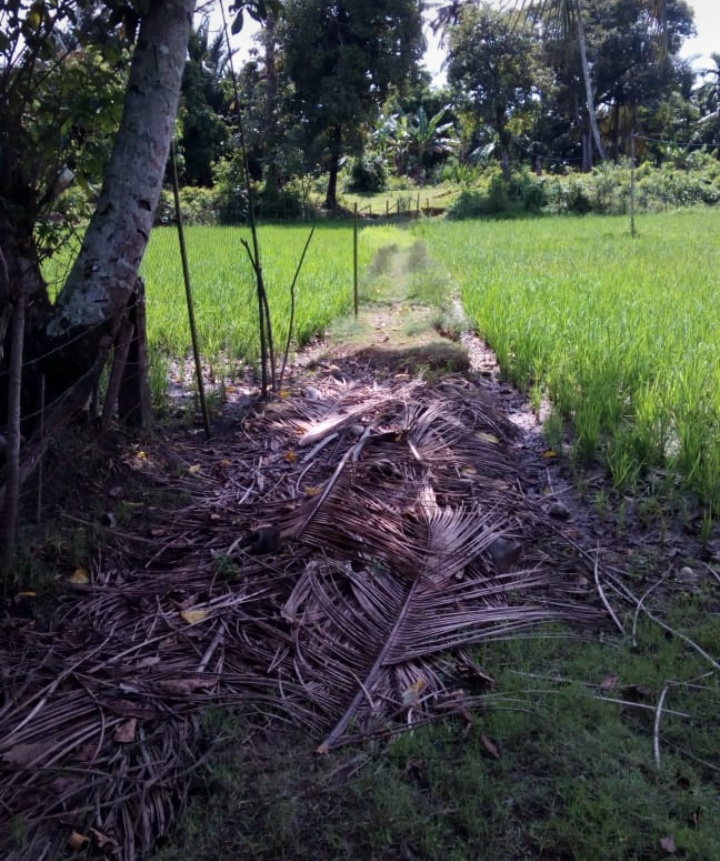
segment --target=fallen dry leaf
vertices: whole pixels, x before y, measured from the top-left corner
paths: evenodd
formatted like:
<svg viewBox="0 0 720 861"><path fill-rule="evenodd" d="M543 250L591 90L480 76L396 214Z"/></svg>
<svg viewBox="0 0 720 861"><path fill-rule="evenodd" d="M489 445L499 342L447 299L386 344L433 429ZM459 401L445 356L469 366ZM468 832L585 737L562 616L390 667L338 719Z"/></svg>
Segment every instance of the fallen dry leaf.
<svg viewBox="0 0 720 861"><path fill-rule="evenodd" d="M62 795L68 792L75 792L85 785L85 776L78 774L64 775L58 777L52 782L51 787L52 791L58 795Z"/></svg>
<svg viewBox="0 0 720 861"><path fill-rule="evenodd" d="M3 753L0 754L0 762L17 766L21 768L27 767L37 759L42 758L45 753L52 747L53 741L49 739L41 742L26 743L18 744Z"/></svg>
<svg viewBox="0 0 720 861"><path fill-rule="evenodd" d="M189 624L193 624L201 622L208 618L209 612L207 609L196 609L192 610L188 609L180 612L180 616Z"/></svg>
<svg viewBox="0 0 720 861"><path fill-rule="evenodd" d="M94 838L97 847L102 850L112 844L111 839L96 829L91 827L90 831Z"/></svg>
<svg viewBox="0 0 720 861"><path fill-rule="evenodd" d="M77 567L69 579L70 583L78 585L88 585L90 582L90 577L86 568L82 567Z"/></svg>
<svg viewBox="0 0 720 861"><path fill-rule="evenodd" d="M481 734L480 739L483 746L487 753L491 756L496 759L500 759L500 753L498 748L495 742L491 738L484 734Z"/></svg>
<svg viewBox="0 0 720 861"><path fill-rule="evenodd" d="M74 851L80 851L90 842L90 838L85 835L83 835L76 831L72 831L68 839L68 846Z"/></svg>
<svg viewBox="0 0 720 861"><path fill-rule="evenodd" d="M98 752L98 745L93 742L89 742L80 746L74 752L73 750L72 760L82 762L91 762L95 759Z"/></svg>
<svg viewBox="0 0 720 861"><path fill-rule="evenodd" d="M156 683L156 688L164 693L184 695L212 687L218 683L219 676L198 676L194 677L162 680Z"/></svg>
<svg viewBox="0 0 720 861"><path fill-rule="evenodd" d="M427 683L423 677L419 677L416 682L409 686L403 693L402 697L403 707L406 708L410 708L414 706L418 703L420 695L426 686Z"/></svg>
<svg viewBox="0 0 720 861"><path fill-rule="evenodd" d="M673 834L671 834L666 837L660 839L660 845L663 850L669 854L674 854L677 850Z"/></svg>
<svg viewBox="0 0 720 861"><path fill-rule="evenodd" d="M114 735L114 740L120 743L129 743L133 741L135 737L137 728L137 719L133 717L116 727Z"/></svg>

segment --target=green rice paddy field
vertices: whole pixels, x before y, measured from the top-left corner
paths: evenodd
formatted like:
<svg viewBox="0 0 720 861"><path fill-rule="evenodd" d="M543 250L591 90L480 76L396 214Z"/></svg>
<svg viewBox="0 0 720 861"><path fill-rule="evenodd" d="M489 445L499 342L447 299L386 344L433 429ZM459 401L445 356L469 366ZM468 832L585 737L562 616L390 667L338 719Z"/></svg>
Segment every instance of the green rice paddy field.
<svg viewBox="0 0 720 861"><path fill-rule="evenodd" d="M256 289L253 270L241 240L250 240L249 230L229 227L191 227L185 230L196 317L203 356L217 373L239 361L254 362L259 354ZM335 319L351 312L353 305L353 236L351 224L317 226L296 284L295 343L305 344L317 333L322 331ZM147 286L148 332L156 381L166 373L168 358L189 355L190 339L187 309L177 233L175 229L161 228L153 232L142 270ZM287 337L291 305L290 288L309 233L308 226L260 227L261 260L272 313L276 350L282 352ZM360 242L359 247L359 268L365 269L374 253L370 243Z"/></svg>
<svg viewBox="0 0 720 861"><path fill-rule="evenodd" d="M637 236L631 237L628 218L598 217L495 222L427 223L416 228L432 255L446 267L459 286L467 313L496 351L505 374L529 393L537 405L546 393L555 412L547 428L561 436L563 420L572 420L576 437L574 452L585 460L606 459L618 487L631 485L653 468L668 466L667 482L682 474L685 486L698 493L715 515L720 509L720 211L700 210L641 217L637 225Z"/></svg>

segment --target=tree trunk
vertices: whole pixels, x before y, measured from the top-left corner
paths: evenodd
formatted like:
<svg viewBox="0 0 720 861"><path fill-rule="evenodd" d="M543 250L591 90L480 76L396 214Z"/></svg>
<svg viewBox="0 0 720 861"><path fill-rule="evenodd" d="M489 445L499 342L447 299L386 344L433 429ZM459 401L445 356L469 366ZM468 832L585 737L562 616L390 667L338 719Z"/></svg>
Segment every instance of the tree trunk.
<svg viewBox="0 0 720 861"><path fill-rule="evenodd" d="M587 127L583 127L581 132L582 146L582 154L581 173L591 173L593 166L592 134L588 125Z"/></svg>
<svg viewBox="0 0 720 861"><path fill-rule="evenodd" d="M280 192L277 148L279 141L277 116L279 115L277 62L276 58L277 22L274 16L271 12L266 19L262 38L265 50L266 102L264 117L265 133L264 135L268 158L265 179L265 201L277 201Z"/></svg>
<svg viewBox="0 0 720 861"><path fill-rule="evenodd" d="M340 124L333 126L330 143L330 166L328 188L326 197L325 208L329 210L333 210L337 208L337 183L341 153L342 141L342 128Z"/></svg>
<svg viewBox="0 0 720 861"><path fill-rule="evenodd" d="M511 136L507 131L507 118L504 109L498 108L496 111L496 129L498 136L502 173L505 180L509 182L511 178L510 149Z"/></svg>
<svg viewBox="0 0 720 861"><path fill-rule="evenodd" d="M580 0L575 0L575 10L577 22L578 41L583 77L585 86L586 100L592 134L600 159L604 161L607 156L603 145L597 120L592 83L587 54L587 46Z"/></svg>
<svg viewBox="0 0 720 861"><path fill-rule="evenodd" d="M96 209L86 233L83 245L42 334L32 346L38 369L46 374L49 404L83 377L90 386L89 373L108 352L124 310L128 303L149 238L159 197L174 126L193 15L196 0L151 0L149 11L142 18L133 57L122 119Z"/></svg>

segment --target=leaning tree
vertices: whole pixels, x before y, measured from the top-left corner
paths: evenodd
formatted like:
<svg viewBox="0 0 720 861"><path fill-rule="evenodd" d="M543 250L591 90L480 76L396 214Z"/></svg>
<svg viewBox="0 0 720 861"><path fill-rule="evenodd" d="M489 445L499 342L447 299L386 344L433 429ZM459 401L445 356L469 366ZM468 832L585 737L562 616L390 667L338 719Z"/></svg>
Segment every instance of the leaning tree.
<svg viewBox="0 0 720 861"><path fill-rule="evenodd" d="M7 469L0 499L5 498L6 552L13 540L18 488L24 468L31 469L39 447L34 445L41 425L47 432L83 406L96 384L137 286L139 268L147 246L160 194L174 127L196 0L5 0L0 6L0 325L0 432L7 430ZM57 294L50 296L42 271L43 240L53 232L59 193L90 162L86 141L94 141L103 165L99 192L80 247ZM114 100L122 103L121 115L103 160L100 129L111 132ZM245 6L258 16L266 0L235 0L236 25ZM130 57L123 98L112 98L118 76L123 77L123 53ZM20 461L21 434L25 437L28 457ZM92 96L96 100L92 108L82 102Z"/></svg>
<svg viewBox="0 0 720 861"><path fill-rule="evenodd" d="M27 436L37 425L39 378L44 378L47 424L60 420L87 396L96 381L132 293L151 230L172 135L196 0L148 0L142 3L111 2L101 6L82 0L49 3L15 0L2 10L4 34L0 42L0 96L3 106L3 124L0 133L0 313L4 322L0 371L0 425L9 421L9 371L20 347L9 334L13 329L10 320L27 309L22 354L23 424ZM77 37L81 22L104 16L106 27L134 43L121 116L102 177L102 185L80 249L55 300L51 302L41 270L39 237L45 225L52 222L54 196L73 175L66 160L77 156L83 112L68 92L66 116L48 119L53 110L46 95L67 65L87 49ZM108 106L107 101L96 109L100 118Z"/></svg>

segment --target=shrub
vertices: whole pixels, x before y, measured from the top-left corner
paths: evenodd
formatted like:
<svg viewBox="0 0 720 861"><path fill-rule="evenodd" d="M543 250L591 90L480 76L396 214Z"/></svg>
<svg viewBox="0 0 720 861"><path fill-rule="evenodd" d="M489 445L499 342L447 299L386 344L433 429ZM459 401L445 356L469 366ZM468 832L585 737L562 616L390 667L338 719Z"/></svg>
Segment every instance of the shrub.
<svg viewBox="0 0 720 861"><path fill-rule="evenodd" d="M180 189L180 204L183 223L187 225L211 225L217 223L219 202L217 192L213 189L188 186ZM174 195L172 189L163 189L155 218L156 225L175 224L176 218Z"/></svg>
<svg viewBox="0 0 720 861"><path fill-rule="evenodd" d="M349 192L381 192L387 188L387 173L382 158L376 155L371 156L363 154L354 160L351 167L345 190Z"/></svg>
<svg viewBox="0 0 720 861"><path fill-rule="evenodd" d="M446 218L453 220L461 220L480 217L487 214L487 208L486 199L479 191L463 190L457 198L451 203L446 212Z"/></svg>

